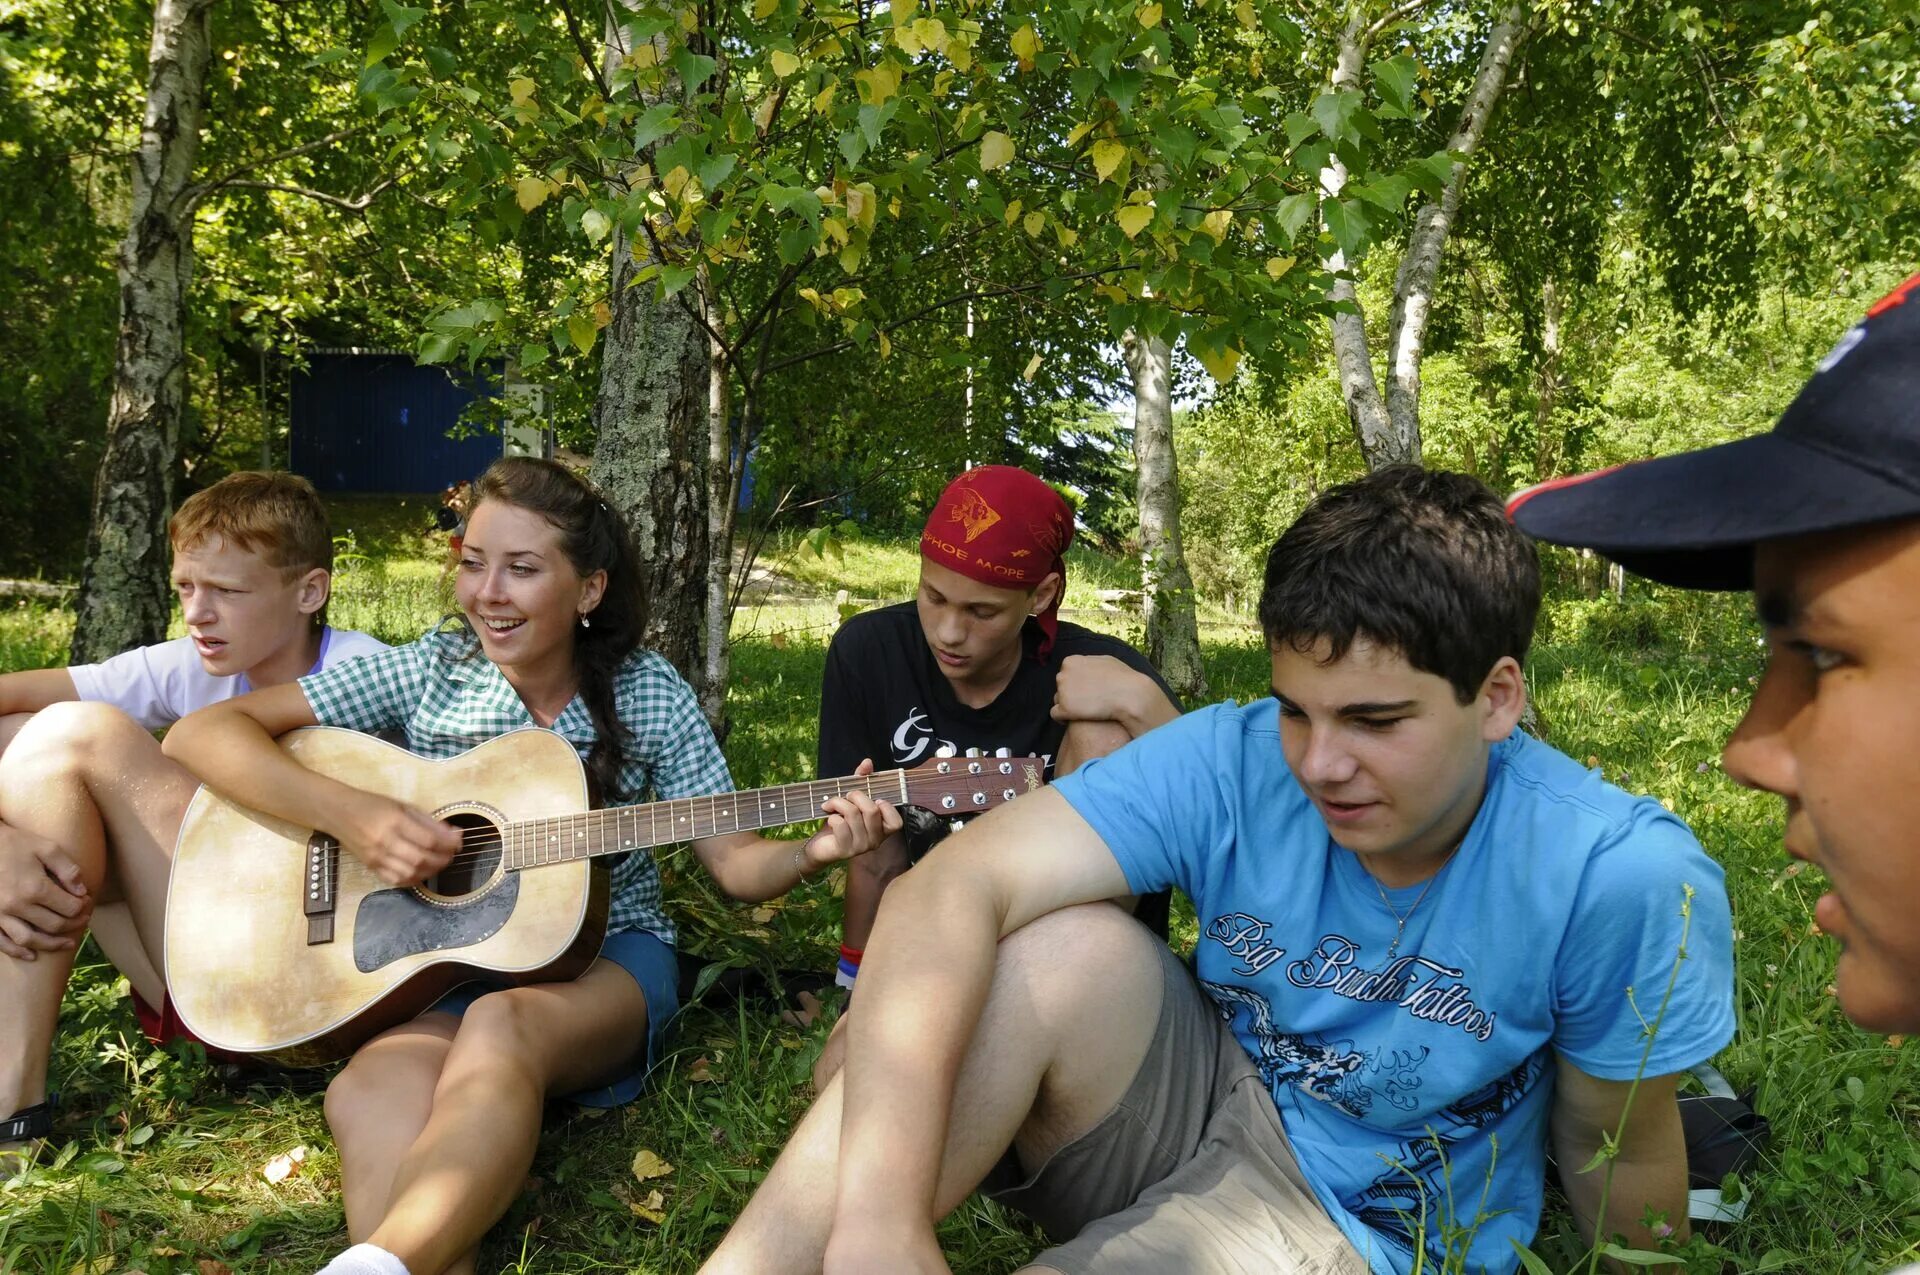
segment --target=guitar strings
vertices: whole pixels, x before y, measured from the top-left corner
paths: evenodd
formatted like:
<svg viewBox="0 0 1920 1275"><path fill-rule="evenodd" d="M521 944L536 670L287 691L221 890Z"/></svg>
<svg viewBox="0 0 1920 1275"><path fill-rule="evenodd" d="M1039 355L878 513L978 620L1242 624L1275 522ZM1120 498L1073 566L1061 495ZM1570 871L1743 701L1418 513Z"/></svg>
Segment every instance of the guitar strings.
<svg viewBox="0 0 1920 1275"><path fill-rule="evenodd" d="M787 805L786 796L804 788L810 800L816 789L824 790L821 801L848 791L846 780L823 780L767 788L595 810L511 823L505 827L524 827L539 823L557 823L562 820L599 819L604 822L621 813L707 801L715 804L708 813L709 819L717 823L719 815L718 804L730 798L756 798L781 793L783 814ZM509 839L498 825L489 824L485 828L463 833L462 849L454 853L442 871L457 864L471 863L497 855L504 857L509 852L504 849ZM948 792L955 786L950 782L929 783L930 780L969 780L978 791L985 791L986 783L995 777L988 774L977 774L923 777L916 783L916 772L896 769L865 776L867 795L877 796L873 785L881 780L894 785L904 775L910 804L916 789L930 788ZM566 855L546 862L569 861L632 850L646 849L697 839L703 835L721 835L717 825L713 832L698 834L689 829L688 835L664 839L647 840L642 844L603 849L595 855ZM816 812L759 824L737 823L731 832L825 819L825 814ZM537 858L518 867L544 866ZM736 800L727 812L730 816L741 804ZM700 811L689 812L696 821ZM584 835L575 842L586 841Z"/></svg>

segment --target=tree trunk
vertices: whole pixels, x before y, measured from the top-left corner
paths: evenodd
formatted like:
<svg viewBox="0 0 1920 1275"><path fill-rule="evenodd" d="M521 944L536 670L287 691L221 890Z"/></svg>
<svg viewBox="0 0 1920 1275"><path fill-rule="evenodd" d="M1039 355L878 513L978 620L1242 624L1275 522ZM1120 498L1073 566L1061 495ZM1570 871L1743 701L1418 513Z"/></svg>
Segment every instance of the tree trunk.
<svg viewBox="0 0 1920 1275"><path fill-rule="evenodd" d="M156 0L145 113L132 173L132 201L127 233L119 247L120 318L105 451L96 475L86 565L79 596L71 655L76 663L92 662L164 638L171 610L166 532L186 391L186 296L193 270L190 182L197 155L210 50L210 0Z"/></svg>
<svg viewBox="0 0 1920 1275"><path fill-rule="evenodd" d="M637 270L657 260L649 243L616 230L612 248L611 287L612 321L605 330L600 385L594 408L596 435L592 475L627 522L637 548L649 606L645 643L670 661L707 704L703 643L708 569L708 338L688 309L676 299L657 300L653 284L631 285ZM610 72L629 51L615 11L609 14L604 54ZM661 98L679 92L670 81Z"/></svg>
<svg viewBox="0 0 1920 1275"><path fill-rule="evenodd" d="M1561 352L1560 333L1561 307L1554 277L1550 274L1542 281L1542 344L1535 405L1535 449L1533 482L1543 481L1550 477L1559 463L1563 435L1555 431L1553 419L1561 386Z"/></svg>
<svg viewBox="0 0 1920 1275"><path fill-rule="evenodd" d="M1348 414L1370 469L1402 461L1417 462L1419 458L1417 431L1410 440L1396 437L1393 424L1378 389L1365 328L1365 321L1344 253L1336 250L1327 263L1335 278L1328 295L1340 308L1331 319L1331 335L1339 383ZM1364 15L1356 9L1339 37L1337 60L1331 83L1335 91L1360 89L1360 75L1367 51ZM1323 199L1336 200L1344 189L1349 171L1336 154L1319 176Z"/></svg>
<svg viewBox="0 0 1920 1275"><path fill-rule="evenodd" d="M1148 656L1181 699L1193 704L1209 697L1199 651L1194 592L1182 549L1179 526L1179 496L1170 393L1171 349L1166 340L1130 331L1123 336L1123 351L1131 373L1135 407L1134 441Z"/></svg>
<svg viewBox="0 0 1920 1275"><path fill-rule="evenodd" d="M725 349L709 335L707 364L708 494L708 564L706 581L704 659L699 689L702 709L718 737L725 739L725 693L730 673L729 644L731 602L734 487L728 362ZM702 274L702 301L711 328L717 331L721 317L704 270Z"/></svg>
<svg viewBox="0 0 1920 1275"><path fill-rule="evenodd" d="M1512 54L1522 34L1524 15L1521 4L1508 4L1496 19L1480 58L1473 87L1447 146L1456 159L1439 201L1425 203L1416 214L1415 225L1397 272L1389 335L1389 362L1385 401L1396 440L1411 439L1411 458L1419 458L1420 363L1436 277L1444 245L1459 206L1465 170L1483 137L1489 118L1503 89Z"/></svg>

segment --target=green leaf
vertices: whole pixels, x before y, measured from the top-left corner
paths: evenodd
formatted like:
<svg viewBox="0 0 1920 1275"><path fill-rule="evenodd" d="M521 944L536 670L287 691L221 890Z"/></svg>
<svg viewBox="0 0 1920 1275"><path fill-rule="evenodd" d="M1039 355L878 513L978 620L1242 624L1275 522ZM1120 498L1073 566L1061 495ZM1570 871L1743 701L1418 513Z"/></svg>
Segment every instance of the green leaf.
<svg viewBox="0 0 1920 1275"><path fill-rule="evenodd" d="M697 270L694 266L669 263L662 263L660 272L661 294L665 297L671 297L691 283L697 274Z"/></svg>
<svg viewBox="0 0 1920 1275"><path fill-rule="evenodd" d="M679 127L680 121L672 104L659 102L645 110L636 123L633 146L635 150L644 149Z"/></svg>
<svg viewBox="0 0 1920 1275"><path fill-rule="evenodd" d="M1360 94L1352 89L1321 93L1311 105L1311 114L1325 137L1332 141L1353 140L1357 135L1354 119L1362 106Z"/></svg>
<svg viewBox="0 0 1920 1275"><path fill-rule="evenodd" d="M1611 1242L1600 1245L1600 1251L1603 1256L1632 1265L1644 1267L1669 1265L1686 1266L1686 1260L1678 1255L1625 1248Z"/></svg>
<svg viewBox="0 0 1920 1275"><path fill-rule="evenodd" d="M1280 200L1273 213L1289 243L1293 242L1317 210L1317 199L1313 194L1303 192L1290 195Z"/></svg>
<svg viewBox="0 0 1920 1275"><path fill-rule="evenodd" d="M683 85L690 90L703 85L716 69L717 63L713 57L696 53L682 45L673 55L671 62Z"/></svg>
<svg viewBox="0 0 1920 1275"><path fill-rule="evenodd" d="M1396 174L1391 174L1348 188L1348 193L1358 198L1363 199L1390 214L1398 214L1413 188L1413 183L1406 177Z"/></svg>
<svg viewBox="0 0 1920 1275"><path fill-rule="evenodd" d="M1410 55L1403 53L1373 64L1370 69L1382 100L1402 114L1409 112L1413 93L1417 80L1417 65Z"/></svg>
<svg viewBox="0 0 1920 1275"><path fill-rule="evenodd" d="M1319 128L1313 117L1303 112L1296 111L1287 115L1282 123L1290 147L1297 147L1306 138L1314 134Z"/></svg>
<svg viewBox="0 0 1920 1275"><path fill-rule="evenodd" d="M1345 200L1327 200L1322 209L1328 230L1350 263L1358 257L1367 240L1369 225L1357 201Z"/></svg>
<svg viewBox="0 0 1920 1275"><path fill-rule="evenodd" d="M375 29L364 59L364 66L371 67L381 62L399 46L401 33L390 24L383 24Z"/></svg>
<svg viewBox="0 0 1920 1275"><path fill-rule="evenodd" d="M573 345L583 354L591 351L594 345L598 330L591 316L587 314L576 314L567 320L567 333Z"/></svg>
<svg viewBox="0 0 1920 1275"><path fill-rule="evenodd" d="M417 348L416 357L417 363L429 365L445 363L451 358L458 344L458 338L451 333L433 332L423 336Z"/></svg>
<svg viewBox="0 0 1920 1275"><path fill-rule="evenodd" d="M1509 1242L1515 1250L1528 1275L1555 1275L1543 1260L1516 1239L1509 1237Z"/></svg>
<svg viewBox="0 0 1920 1275"><path fill-rule="evenodd" d="M450 78L458 72L459 64L457 57L451 51L439 46L428 45L423 51L428 67L436 78Z"/></svg>
<svg viewBox="0 0 1920 1275"><path fill-rule="evenodd" d="M737 166L737 159L732 153L723 152L709 156L700 162L695 169L695 173L704 189L711 192L729 177Z"/></svg>
<svg viewBox="0 0 1920 1275"><path fill-rule="evenodd" d="M429 11L425 8L412 8L395 3L391 0L381 0L381 5L397 34L403 35L411 27L427 16Z"/></svg>
<svg viewBox="0 0 1920 1275"><path fill-rule="evenodd" d="M523 372L538 366L546 361L550 353L548 347L544 345L527 344L521 346L518 355L518 366Z"/></svg>
<svg viewBox="0 0 1920 1275"><path fill-rule="evenodd" d="M1450 180L1457 162L1448 152L1442 151L1411 162L1407 167L1407 172L1429 198L1438 199L1443 194L1446 183Z"/></svg>
<svg viewBox="0 0 1920 1275"><path fill-rule="evenodd" d="M818 238L818 232L814 225L805 221L792 223L780 232L778 243L778 254L783 264L791 266L801 263L811 251Z"/></svg>
<svg viewBox="0 0 1920 1275"><path fill-rule="evenodd" d="M611 219L604 213L596 209L590 209L581 214L580 227L591 243L598 243L610 233L612 226Z"/></svg>

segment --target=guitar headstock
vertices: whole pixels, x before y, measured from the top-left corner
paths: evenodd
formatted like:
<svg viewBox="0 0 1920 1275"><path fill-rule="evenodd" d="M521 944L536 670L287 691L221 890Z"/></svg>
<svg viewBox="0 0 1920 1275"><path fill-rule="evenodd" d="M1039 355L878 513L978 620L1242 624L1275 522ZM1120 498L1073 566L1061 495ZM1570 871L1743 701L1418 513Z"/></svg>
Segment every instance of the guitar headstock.
<svg viewBox="0 0 1920 1275"><path fill-rule="evenodd" d="M944 818L982 813L1045 785L1045 761L1044 757L955 756L936 758L902 774L909 804L923 807Z"/></svg>

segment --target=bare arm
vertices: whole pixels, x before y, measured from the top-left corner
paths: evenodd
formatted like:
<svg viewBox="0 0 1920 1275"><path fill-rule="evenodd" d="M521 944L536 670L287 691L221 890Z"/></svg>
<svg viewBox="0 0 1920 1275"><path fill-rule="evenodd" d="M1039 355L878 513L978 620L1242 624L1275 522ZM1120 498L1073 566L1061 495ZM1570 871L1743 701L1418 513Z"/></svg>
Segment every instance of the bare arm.
<svg viewBox="0 0 1920 1275"><path fill-rule="evenodd" d="M1686 1147L1676 1100L1677 1076L1647 1077L1638 1082L1600 1080L1585 1073L1561 1057L1549 1127L1563 1187L1584 1236L1593 1243L1597 1229L1602 1240L1624 1235L1628 1247L1654 1249L1658 1239L1641 1221L1648 1212L1663 1214L1675 1240L1685 1240L1688 1231ZM1618 1130L1620 1139L1608 1188L1606 1161L1580 1172ZM1606 1197L1604 1222L1596 1227L1604 1190Z"/></svg>
<svg viewBox="0 0 1920 1275"><path fill-rule="evenodd" d="M441 869L461 844L457 830L389 798L358 789L302 767L274 743L286 731L319 723L297 682L256 691L194 712L175 724L162 743L163 751L217 790L241 804L304 826L328 831L387 882L396 885L417 884Z"/></svg>
<svg viewBox="0 0 1920 1275"><path fill-rule="evenodd" d="M1044 789L990 813L937 847L921 864L894 884L875 926L860 979L861 1013L850 1016L838 1186L828 1264L853 1269L898 1270L897 1254L930 1252L933 1201L959 1067L987 997L999 939L1049 911L1129 893L1125 876L1102 840L1055 790Z"/></svg>
<svg viewBox="0 0 1920 1275"><path fill-rule="evenodd" d="M812 873L837 862L865 854L901 830L902 820L898 810L890 803L853 790L824 802L825 825L805 842L774 840L747 831L695 840L694 851L724 892L738 901L755 902L783 895ZM862 762L855 775L869 775L874 768L870 759Z"/></svg>
<svg viewBox="0 0 1920 1275"><path fill-rule="evenodd" d="M77 700L80 696L70 673L63 668L40 669L0 674L0 715L36 712L53 704Z"/></svg>
<svg viewBox="0 0 1920 1275"><path fill-rule="evenodd" d="M1133 739L1179 715L1179 710L1155 681L1116 657L1075 655L1063 660L1056 681L1056 693L1051 715L1056 720L1069 722L1092 721L1112 721L1123 727Z"/></svg>

